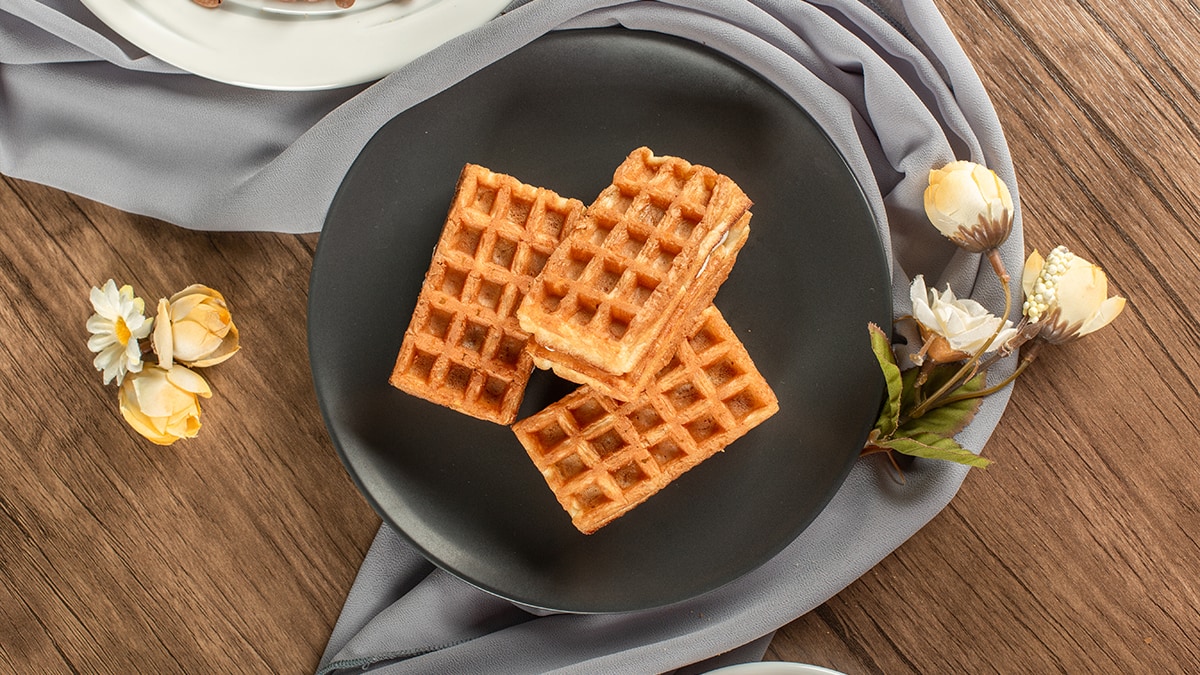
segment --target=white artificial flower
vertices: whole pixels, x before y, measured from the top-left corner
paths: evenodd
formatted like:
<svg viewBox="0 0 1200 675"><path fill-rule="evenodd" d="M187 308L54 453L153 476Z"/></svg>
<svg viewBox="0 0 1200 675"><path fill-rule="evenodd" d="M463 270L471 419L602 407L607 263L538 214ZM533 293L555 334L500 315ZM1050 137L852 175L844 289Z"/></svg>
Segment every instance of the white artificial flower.
<svg viewBox="0 0 1200 675"><path fill-rule="evenodd" d="M142 367L141 348L138 341L150 334L154 320L144 316L144 303L142 299L134 296L132 287L128 284L118 288L111 278L100 288L93 287L89 295L95 312L87 321L86 326L91 335L88 340L88 349L97 354L93 362L94 366L103 373L105 385L114 380L120 385L127 373L140 371Z"/></svg>
<svg viewBox="0 0 1200 675"><path fill-rule="evenodd" d="M926 357L937 363L947 363L966 359L977 352L999 330L986 351L995 351L1017 334L1012 322L993 315L977 302L968 298L958 299L948 285L943 294L934 289L927 289L922 275L918 275L913 281L910 290L913 317L917 322L925 343L916 359L919 363Z"/></svg>

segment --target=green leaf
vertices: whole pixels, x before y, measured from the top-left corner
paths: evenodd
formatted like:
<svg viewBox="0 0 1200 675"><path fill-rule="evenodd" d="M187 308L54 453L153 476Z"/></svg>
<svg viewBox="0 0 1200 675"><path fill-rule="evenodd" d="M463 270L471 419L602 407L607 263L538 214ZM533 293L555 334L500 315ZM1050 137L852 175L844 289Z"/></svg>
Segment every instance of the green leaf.
<svg viewBox="0 0 1200 675"><path fill-rule="evenodd" d="M934 433L941 436L952 437L964 428L972 420L982 404L984 398L980 397L952 402L929 410L920 417L908 420L897 430L900 436L914 437L921 433ZM951 392L950 396L979 392L986 384L986 373L981 372ZM941 382L945 382L948 378L940 377ZM941 384L933 384L934 388ZM941 375L935 372L935 376Z"/></svg>
<svg viewBox="0 0 1200 675"><path fill-rule="evenodd" d="M879 364L886 382L887 396L874 428L879 431L879 437L888 438L895 432L899 424L903 386L901 372L896 363L889 339L881 328L873 323L869 323L869 328L872 350Z"/></svg>
<svg viewBox="0 0 1200 675"><path fill-rule="evenodd" d="M932 433L920 433L913 437L903 437L877 442L877 446L889 448L903 454L929 459L949 461L977 468L986 468L993 462L961 447L953 438L945 437Z"/></svg>

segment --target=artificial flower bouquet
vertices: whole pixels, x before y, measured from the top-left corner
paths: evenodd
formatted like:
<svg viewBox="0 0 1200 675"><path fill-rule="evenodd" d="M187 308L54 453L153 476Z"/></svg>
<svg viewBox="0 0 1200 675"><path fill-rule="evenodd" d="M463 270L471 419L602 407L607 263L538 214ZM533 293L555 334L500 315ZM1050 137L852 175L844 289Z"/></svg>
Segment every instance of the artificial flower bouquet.
<svg viewBox="0 0 1200 675"><path fill-rule="evenodd" d="M239 335L222 294L203 285L194 284L171 296L158 300L155 317L146 317L144 302L128 284L119 288L111 278L100 288L92 287L90 298L95 313L87 320L89 350L96 353L93 365L102 372L105 385L114 381L118 386L119 408L125 420L139 433L158 445L169 445L180 439L196 437L200 427L200 398L209 398L212 392L204 378L194 370L224 362L240 349ZM153 353L154 361L146 360Z"/></svg>
<svg viewBox="0 0 1200 675"><path fill-rule="evenodd" d="M1024 296L1021 317L1015 326L1008 317L1012 309L1011 280L996 249L1011 235L1015 208L1008 187L993 171L973 162L957 161L931 171L923 203L930 222L944 235L964 250L986 256L1005 293L1004 311L997 317L976 301L957 297L948 285L944 291L928 288L922 275L915 276L909 289L913 312L896 320L897 335L909 336L910 355L900 360L883 330L870 325L871 345L887 383L887 397L862 454L886 453L895 465L895 453L956 462L975 467L986 467L991 461L959 445L953 437L971 421L985 397L1006 387L1028 367L1045 345L1063 344L1080 338L1109 324L1124 310L1125 298L1108 295L1107 279L1101 268L1059 245L1044 258L1035 249L1027 259L1020 280ZM1013 372L995 384L987 384L988 369L1001 358L1019 350L1021 358Z"/></svg>

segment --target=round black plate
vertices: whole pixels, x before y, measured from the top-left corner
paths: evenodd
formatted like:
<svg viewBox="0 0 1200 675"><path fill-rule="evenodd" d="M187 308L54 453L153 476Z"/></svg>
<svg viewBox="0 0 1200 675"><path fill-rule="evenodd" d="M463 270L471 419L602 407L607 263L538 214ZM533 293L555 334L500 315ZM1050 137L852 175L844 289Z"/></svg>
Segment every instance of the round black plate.
<svg viewBox="0 0 1200 675"><path fill-rule="evenodd" d="M381 517L437 564L482 589L527 605L574 612L626 611L664 605L710 591L757 567L792 541L826 504L849 470L875 418L883 385L869 347L867 323L891 324L889 279L870 209L842 157L807 114L763 80L719 55L692 43L656 34L608 29L552 33L388 122L362 150L331 205L312 270L308 319L311 366L325 422L350 474ZM471 418L394 390L387 383L463 163L474 162L589 203L604 188L627 153L641 144L730 174L755 201L750 237L716 302L777 394L781 412L626 515L589 537L576 531L509 428ZM566 394L572 385L535 370L520 414L523 418Z"/></svg>

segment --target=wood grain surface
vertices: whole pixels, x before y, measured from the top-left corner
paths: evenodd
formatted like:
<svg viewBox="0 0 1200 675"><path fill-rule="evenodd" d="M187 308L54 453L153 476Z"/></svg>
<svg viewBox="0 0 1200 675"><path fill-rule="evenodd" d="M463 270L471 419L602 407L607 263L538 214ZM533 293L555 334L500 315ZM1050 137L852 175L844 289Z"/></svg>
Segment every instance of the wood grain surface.
<svg viewBox="0 0 1200 675"><path fill-rule="evenodd" d="M1046 351L1019 381L1005 416L985 451L997 464L985 472L973 471L950 506L881 564L821 607L778 632L768 657L818 663L850 673L957 672L1167 673L1200 671L1200 546L1200 465L1192 455L1198 430L1200 355L1200 285L1198 223L1200 196L1200 10L1194 2L941 1L937 2L993 97L1017 167L1027 249L1047 250L1061 244L1104 266L1117 291L1129 299L1126 311L1112 326L1079 342Z"/></svg>
<svg viewBox="0 0 1200 675"><path fill-rule="evenodd" d="M190 232L37 184L0 176L0 521L0 673L312 672L379 521L350 483L322 426L306 362L305 311L308 274L318 236ZM840 594L776 633L766 658L814 663L849 673L1200 672L1200 465L1195 458L1200 365L1200 226L1200 7L1190 0L1129 3L1118 0L938 0L993 98L1017 165L1027 249L1064 245L1103 266L1130 306L1112 327L1074 344L1048 350L1019 382L1007 412L985 450L997 465L971 474L951 505L893 554ZM86 349L87 288L112 276L154 299L199 280L226 293L246 342L237 358L205 372L213 388L198 439L166 449L148 444L120 420L114 387L102 385Z"/></svg>

